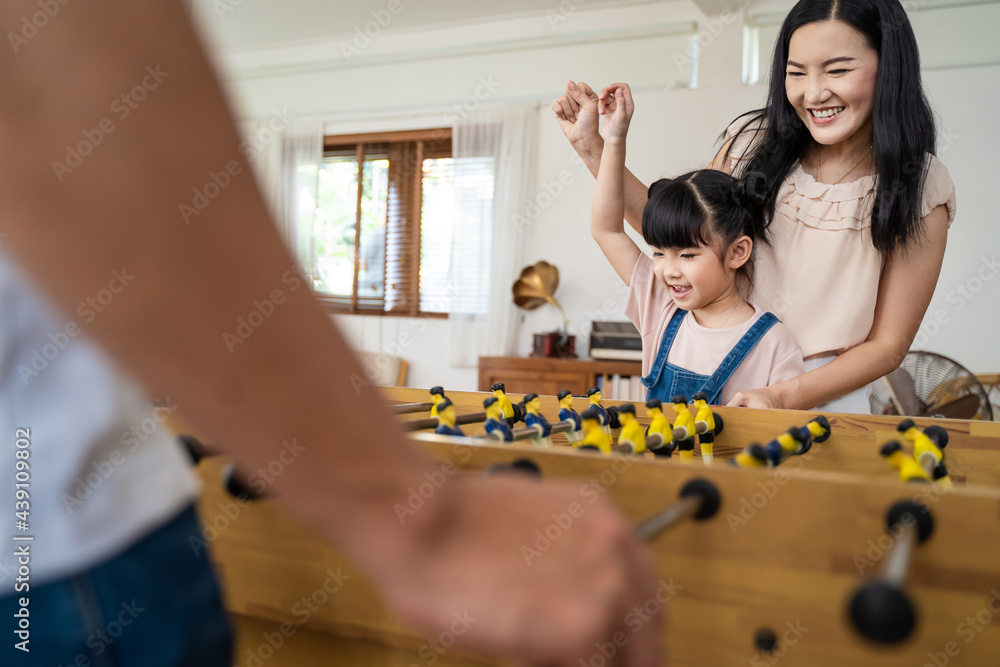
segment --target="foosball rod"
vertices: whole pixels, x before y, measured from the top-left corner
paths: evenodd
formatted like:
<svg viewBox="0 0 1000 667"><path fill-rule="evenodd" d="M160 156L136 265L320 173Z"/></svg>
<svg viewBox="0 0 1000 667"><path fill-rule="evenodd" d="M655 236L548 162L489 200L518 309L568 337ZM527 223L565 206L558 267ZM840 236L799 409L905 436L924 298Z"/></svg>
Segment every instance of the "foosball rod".
<svg viewBox="0 0 1000 667"><path fill-rule="evenodd" d="M721 504L721 498L717 488L713 483L707 480L698 478L687 482L681 490L677 502L642 521L636 526L636 532L640 539L646 542L650 542L663 532L682 521L689 518L698 521L706 520L716 514Z"/></svg>
<svg viewBox="0 0 1000 667"><path fill-rule="evenodd" d="M689 481L681 488L677 502L638 523L635 529L637 535L643 542L650 542L670 528L687 519L698 521L704 521L716 515L721 505L721 496L715 484L707 479L696 478ZM510 471L510 472L529 473L533 476L541 477L541 470L531 459L521 458L510 464L495 464L485 471L487 475Z"/></svg>
<svg viewBox="0 0 1000 667"><path fill-rule="evenodd" d="M668 444L663 441L663 435L660 433L651 433L646 436L646 443L648 448L655 449ZM685 429L681 428L674 428L671 434L674 441L682 439L685 434ZM708 428L706 422L697 422L695 430L697 434L703 434L707 432ZM722 429L721 426L717 426L715 430L716 435L720 433ZM690 434L688 437L692 437Z"/></svg>
<svg viewBox="0 0 1000 667"><path fill-rule="evenodd" d="M435 429L441 422L435 417L421 419L402 422L404 429L408 431L415 431L431 429ZM465 425L484 421L488 418L485 412L462 414L456 415L455 421L456 425Z"/></svg>
<svg viewBox="0 0 1000 667"><path fill-rule="evenodd" d="M513 441L533 439L541 437L539 428L529 427L520 428L513 431ZM550 433L557 433L570 431L575 428L575 423L569 420L565 420L550 426Z"/></svg>
<svg viewBox="0 0 1000 667"><path fill-rule="evenodd" d="M405 403L395 404L390 406L391 411L395 414L408 414L428 411L433 407L433 403L429 402L424 402L422 403Z"/></svg>
<svg viewBox="0 0 1000 667"><path fill-rule="evenodd" d="M233 462L229 462L224 465L221 473L223 486L230 495L253 500L263 497L266 493L259 493L251 489L248 478ZM193 465L197 466L202 459L209 456L215 456L220 454L193 436L182 434L177 436L181 444L192 460Z"/></svg>
<svg viewBox="0 0 1000 667"><path fill-rule="evenodd" d="M886 519L886 531L896 536L895 542L886 556L882 569L876 578L862 585L854 592L849 604L849 614L853 627L867 639L880 644L896 644L910 636L916 624L917 616L913 603L903 588L906 578L912 553L916 546L925 542L933 534L934 524L933 517L926 506L910 501L901 501L890 507Z"/></svg>

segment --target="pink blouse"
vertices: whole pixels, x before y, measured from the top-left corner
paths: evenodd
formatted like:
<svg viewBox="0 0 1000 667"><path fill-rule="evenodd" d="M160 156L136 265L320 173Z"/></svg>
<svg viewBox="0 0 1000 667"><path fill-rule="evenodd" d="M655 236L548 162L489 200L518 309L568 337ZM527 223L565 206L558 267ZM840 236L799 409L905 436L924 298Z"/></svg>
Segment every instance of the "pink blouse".
<svg viewBox="0 0 1000 667"><path fill-rule="evenodd" d="M833 352L838 354L865 341L872 327L883 260L871 243L869 214L874 197L875 177L865 176L855 181L832 185L818 182L797 163L778 191L774 216L770 224L771 247L759 242L755 250L755 284L752 300L763 309L771 311L790 328L801 348L803 357ZM942 203L947 207L949 227L956 215L955 188L947 169L934 155L928 155L929 164L924 187L921 215L925 216ZM730 152L731 165L734 169L750 144L754 132L747 132L734 143ZM745 121L739 118L726 132L731 138Z"/></svg>

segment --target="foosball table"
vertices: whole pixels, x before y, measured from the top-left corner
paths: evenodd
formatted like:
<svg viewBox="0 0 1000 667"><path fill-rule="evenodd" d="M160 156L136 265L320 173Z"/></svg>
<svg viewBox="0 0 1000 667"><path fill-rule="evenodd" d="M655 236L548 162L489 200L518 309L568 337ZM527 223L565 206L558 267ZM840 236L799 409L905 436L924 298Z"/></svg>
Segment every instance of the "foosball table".
<svg viewBox="0 0 1000 667"><path fill-rule="evenodd" d="M453 474L525 474L580 481L580 506L606 496L631 520L654 552L660 589L625 625L640 625L664 605L667 609L663 640L672 666L776 665L830 667L869 665L1000 665L1000 573L1000 423L921 419L903 425L898 417L716 407L690 411L678 404L665 435L657 435L645 405L562 396L506 397L501 388L493 393L394 388L383 390L418 448L439 465L440 481ZM192 548L209 548L225 591L227 605L239 634L235 664L248 667L306 665L493 665L497 662L458 648L461 623L437 637L421 636L394 617L356 566L292 518L274 501L247 488L223 457L207 456L198 464L204 490L199 506L205 540ZM543 554L547 543L572 527L556 521L522 549L526 559ZM588 665L610 665L617 646L610 640L596 644ZM595 431L593 443L608 435L609 447L585 445L584 425ZM585 413L583 419L557 417L568 405ZM427 489L414 489L413 504L435 489L431 479ZM487 421L509 423L487 432ZM606 416L594 418L595 402Z"/></svg>

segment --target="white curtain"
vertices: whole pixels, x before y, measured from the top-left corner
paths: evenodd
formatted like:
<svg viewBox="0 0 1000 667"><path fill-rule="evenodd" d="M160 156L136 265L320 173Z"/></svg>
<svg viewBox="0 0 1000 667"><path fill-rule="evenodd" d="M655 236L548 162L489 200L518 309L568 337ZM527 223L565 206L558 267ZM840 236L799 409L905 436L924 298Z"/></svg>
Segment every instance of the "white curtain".
<svg viewBox="0 0 1000 667"><path fill-rule="evenodd" d="M290 122L284 118L277 116L268 120L245 123L242 127L251 164L283 239L305 274L311 279L315 274L315 255L312 245L312 231L315 224L319 175L323 154L323 123L315 120Z"/></svg>
<svg viewBox="0 0 1000 667"><path fill-rule="evenodd" d="M511 287L523 266L526 236L531 230L522 223L526 218L520 214L534 195L538 124L537 105L528 104L485 108L461 114L454 124L452 153L455 160L455 188L459 218L454 227L450 284L452 295L449 318L451 339L450 354L452 366L476 366L479 356L512 355L516 353L519 324L519 315L512 301ZM484 174L492 174L492 199L482 197Z"/></svg>

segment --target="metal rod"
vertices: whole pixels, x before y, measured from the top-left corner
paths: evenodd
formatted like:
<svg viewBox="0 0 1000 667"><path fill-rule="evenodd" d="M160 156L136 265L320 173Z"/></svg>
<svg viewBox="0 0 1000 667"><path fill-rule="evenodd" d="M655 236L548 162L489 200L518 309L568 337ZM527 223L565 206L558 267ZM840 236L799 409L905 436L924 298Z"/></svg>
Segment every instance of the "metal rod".
<svg viewBox="0 0 1000 667"><path fill-rule="evenodd" d="M433 403L428 402L424 403L404 403L392 405L390 409L396 414L406 414L422 412L429 410L433 407Z"/></svg>
<svg viewBox="0 0 1000 667"><path fill-rule="evenodd" d="M900 588L905 581L912 551L918 539L918 529L914 523L909 524L898 524L899 533L895 543L887 555L880 574L880 578L887 583Z"/></svg>
<svg viewBox="0 0 1000 667"><path fill-rule="evenodd" d="M642 540L648 542L683 519L688 518L697 513L704 501L701 497L691 495L680 498L677 502L661 511L642 521L636 526L636 532Z"/></svg>
<svg viewBox="0 0 1000 667"><path fill-rule="evenodd" d="M513 438L515 441L528 439L541 438L540 430L534 427L525 427L513 431ZM551 426L551 433L558 433L572 430L575 426L574 421L566 420L557 423Z"/></svg>
<svg viewBox="0 0 1000 667"><path fill-rule="evenodd" d="M414 431L430 429L436 429L440 422L438 418L427 418L402 422L404 429L408 431ZM480 413L461 414L456 416L456 425L461 425L485 421L486 417L485 411Z"/></svg>
<svg viewBox="0 0 1000 667"><path fill-rule="evenodd" d="M484 422L487 418L486 412L477 412L479 413L461 414L456 416L456 424L461 425L480 422Z"/></svg>
<svg viewBox="0 0 1000 667"><path fill-rule="evenodd" d="M937 466L938 462L933 453L925 452L918 458L918 463L925 472L930 480L934 480L934 471Z"/></svg>
<svg viewBox="0 0 1000 667"><path fill-rule="evenodd" d="M407 431L416 431L436 428L440 422L437 418L426 418L409 421L402 422L403 428Z"/></svg>
<svg viewBox="0 0 1000 667"><path fill-rule="evenodd" d="M665 439L663 433L651 433L646 435L647 448L654 449L661 447L668 444ZM672 441L680 439L684 432L678 428L674 428L671 434ZM702 434L708 430L703 421L696 423L696 433Z"/></svg>

